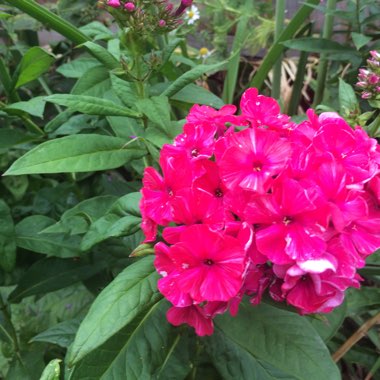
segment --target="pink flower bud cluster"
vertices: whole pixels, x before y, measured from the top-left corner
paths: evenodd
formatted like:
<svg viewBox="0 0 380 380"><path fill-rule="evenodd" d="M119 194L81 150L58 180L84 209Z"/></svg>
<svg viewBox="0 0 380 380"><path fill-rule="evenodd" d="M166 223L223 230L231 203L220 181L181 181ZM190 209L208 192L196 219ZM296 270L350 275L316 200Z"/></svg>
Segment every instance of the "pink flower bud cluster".
<svg viewBox="0 0 380 380"><path fill-rule="evenodd" d="M137 32L142 31L145 33L148 31L153 32L167 32L176 28L182 23L181 17L187 8L192 5L192 0L182 0L176 10L169 0L154 0L148 3L140 0L129 1L117 0L109 0L105 3L110 7L118 10L122 13L114 16L118 17L130 27Z"/></svg>
<svg viewBox="0 0 380 380"><path fill-rule="evenodd" d="M364 99L375 99L380 98L380 53L376 51L370 51L371 58L367 60L367 69L363 68L359 69L358 80L356 86L363 90L361 96Z"/></svg>
<svg viewBox="0 0 380 380"><path fill-rule="evenodd" d="M162 240L155 244L155 267L162 277L158 282L159 291L173 304L167 314L168 321L175 325L186 323L195 328L197 335L212 335L214 315L228 311L235 316L243 295L248 295L253 306L259 304L265 290L275 301L284 302L297 308L301 314L330 312L343 302L345 289L359 286L360 277L356 269L364 267L366 257L380 247L380 150L376 140L371 138L359 127L353 129L336 113L323 113L318 117L312 109L307 112L308 120L296 124L286 115L280 113L280 107L274 99L259 94L253 87L243 94L240 105L241 115L236 115L236 106L227 105L218 110L205 106L194 105L190 111L182 134L178 135L172 144L163 145L160 155L161 174L153 167L146 168L143 179L142 198L140 206L143 218L142 227L148 243L156 241L159 225Z"/></svg>

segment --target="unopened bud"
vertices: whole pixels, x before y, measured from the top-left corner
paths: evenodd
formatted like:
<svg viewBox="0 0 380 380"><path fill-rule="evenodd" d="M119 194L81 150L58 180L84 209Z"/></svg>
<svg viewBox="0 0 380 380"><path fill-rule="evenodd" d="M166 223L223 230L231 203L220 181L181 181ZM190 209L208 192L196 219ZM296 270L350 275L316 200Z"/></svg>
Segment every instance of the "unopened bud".
<svg viewBox="0 0 380 380"><path fill-rule="evenodd" d="M120 0L108 0L107 5L114 8L119 8L121 5Z"/></svg>
<svg viewBox="0 0 380 380"><path fill-rule="evenodd" d="M363 100L364 99L370 99L372 97L372 93L367 91L366 91L364 92L363 92L361 96Z"/></svg>
<svg viewBox="0 0 380 380"><path fill-rule="evenodd" d="M125 3L124 7L127 11L132 12L135 10L135 4L131 2L126 2L128 3Z"/></svg>
<svg viewBox="0 0 380 380"><path fill-rule="evenodd" d="M166 25L166 21L162 19L158 21L160 22L158 23L159 27L165 27Z"/></svg>

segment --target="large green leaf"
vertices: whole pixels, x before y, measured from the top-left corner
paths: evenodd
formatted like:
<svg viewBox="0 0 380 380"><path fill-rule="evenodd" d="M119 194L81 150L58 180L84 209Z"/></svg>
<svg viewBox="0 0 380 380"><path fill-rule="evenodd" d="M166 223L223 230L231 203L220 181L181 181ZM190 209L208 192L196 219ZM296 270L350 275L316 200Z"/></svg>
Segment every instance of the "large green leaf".
<svg viewBox="0 0 380 380"><path fill-rule="evenodd" d="M3 270L7 271L11 271L14 267L16 262L16 249L15 236L14 225L10 210L8 206L4 201L0 199L0 266Z"/></svg>
<svg viewBox="0 0 380 380"><path fill-rule="evenodd" d="M282 42L282 44L289 48L308 52L319 53L348 53L355 52L355 50L349 47L344 46L337 42L331 40L320 38L309 37L300 38L286 41Z"/></svg>
<svg viewBox="0 0 380 380"><path fill-rule="evenodd" d="M340 379L339 370L333 362L327 348L320 337L310 324L307 319L295 314L264 304L254 307L248 304L242 304L238 315L235 319L226 314L216 319L216 333L206 340L206 347L212 357L215 366L223 376L224 379L260 379L314 380L327 379L331 380Z"/></svg>
<svg viewBox="0 0 380 380"><path fill-rule="evenodd" d="M134 159L142 157L145 151L134 142L127 144L125 140L117 137L91 134L79 134L48 141L39 145L14 162L12 166L8 169L5 175L13 175L43 173L80 172L96 171L117 168Z"/></svg>
<svg viewBox="0 0 380 380"><path fill-rule="evenodd" d="M115 75L111 74L111 77L112 87L115 92L120 100L126 105L130 107L135 105L138 100L138 94L137 96L136 86L134 82L128 82L122 79L121 79Z"/></svg>
<svg viewBox="0 0 380 380"><path fill-rule="evenodd" d="M16 84L16 88L20 87L36 79L45 72L47 71L55 59L52 55L45 50L36 46L31 48L26 52L21 61L18 68L18 78Z"/></svg>
<svg viewBox="0 0 380 380"><path fill-rule="evenodd" d="M169 305L163 300L148 308L124 328L98 348L92 352L76 365L69 380L106 380L121 379L136 380L145 379L182 380L190 370L189 362L182 362L179 369L172 366L173 372L166 372L166 368L172 361L177 353L178 344L185 343L181 338L181 330L169 325L164 316Z"/></svg>
<svg viewBox="0 0 380 380"><path fill-rule="evenodd" d="M49 256L53 256L63 258L77 257L82 253L79 249L80 238L76 236L67 236L63 234L45 234L40 232L55 222L55 220L42 215L33 215L24 219L16 225L15 229L16 233L16 243L18 247Z"/></svg>
<svg viewBox="0 0 380 380"><path fill-rule="evenodd" d="M220 70L225 67L228 61L223 61L218 63L209 65L201 64L188 71L182 75L172 83L170 85L162 94L164 96L171 97L182 89L187 85L193 82L204 74L210 72L214 72Z"/></svg>
<svg viewBox="0 0 380 380"><path fill-rule="evenodd" d="M99 260L95 263L84 262L80 260L50 258L38 261L30 267L20 279L17 286L9 296L9 302L17 302L26 297L33 295L43 294L67 287L77 282L91 277L106 268L106 262Z"/></svg>
<svg viewBox="0 0 380 380"><path fill-rule="evenodd" d="M321 337L325 342L331 339L335 334L342 324L346 316L347 310L347 304L345 301L343 304L336 308L332 312L324 314L314 315L308 317L310 322Z"/></svg>
<svg viewBox="0 0 380 380"><path fill-rule="evenodd" d="M129 266L114 279L100 294L94 302L79 329L71 351L69 360L71 364L77 363L92 351L104 343L111 337L135 319L136 316L142 313L146 313L161 297L156 285L158 279L158 275L153 266L153 257L146 257Z"/></svg>
<svg viewBox="0 0 380 380"><path fill-rule="evenodd" d="M136 118L140 118L142 115L137 112L125 107L117 105L110 101L92 96L83 95L61 94L57 94L46 97L45 99L50 102L65 106L74 111L77 111L85 114L105 116L124 116Z"/></svg>

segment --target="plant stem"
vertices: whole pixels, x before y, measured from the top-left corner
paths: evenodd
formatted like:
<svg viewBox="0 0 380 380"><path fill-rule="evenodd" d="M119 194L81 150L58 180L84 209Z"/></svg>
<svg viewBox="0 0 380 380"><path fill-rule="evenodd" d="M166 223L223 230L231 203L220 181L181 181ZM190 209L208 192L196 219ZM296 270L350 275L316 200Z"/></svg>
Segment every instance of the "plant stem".
<svg viewBox="0 0 380 380"><path fill-rule="evenodd" d="M2 58L0 56L0 81L3 85L4 90L6 95L10 102L16 102L20 101L20 97L18 96L17 92L12 89L12 80L9 73L7 68Z"/></svg>
<svg viewBox="0 0 380 380"><path fill-rule="evenodd" d="M45 80L41 77L39 77L38 80L41 86L47 95L52 95L53 93L50 89ZM53 105L59 114L63 112L63 110L59 105L54 103Z"/></svg>
<svg viewBox="0 0 380 380"><path fill-rule="evenodd" d="M367 332L375 325L379 323L380 323L380 312L373 317L367 321L345 342L344 343L332 356L333 360L337 362L356 344L359 340L366 336Z"/></svg>
<svg viewBox="0 0 380 380"><path fill-rule="evenodd" d="M280 36L284 26L285 16L286 0L276 0L275 17L275 31L274 36L276 42ZM282 52L278 58L273 68L272 92L271 90L272 97L278 100L280 98L281 90L281 81L282 59Z"/></svg>
<svg viewBox="0 0 380 380"><path fill-rule="evenodd" d="M316 91L314 97L313 106L314 108L322 102L326 80L327 75L328 63L327 54L320 54L320 61L318 66L317 81L317 86ZM325 20L322 34L322 38L330 40L332 36L333 28L334 16L332 12L336 9L336 0L327 0Z"/></svg>

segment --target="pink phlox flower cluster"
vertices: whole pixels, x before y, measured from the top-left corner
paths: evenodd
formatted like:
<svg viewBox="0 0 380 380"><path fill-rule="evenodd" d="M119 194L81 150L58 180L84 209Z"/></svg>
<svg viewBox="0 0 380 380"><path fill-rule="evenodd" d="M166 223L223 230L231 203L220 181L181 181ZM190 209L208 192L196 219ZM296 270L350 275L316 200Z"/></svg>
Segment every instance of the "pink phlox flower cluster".
<svg viewBox="0 0 380 380"><path fill-rule="evenodd" d="M347 287L359 287L360 278L356 269L364 267L366 257L380 247L380 151L375 139L370 138L360 127L353 129L336 113L324 113L318 116L311 110L307 111L308 119L296 125L287 115L282 115L275 99L259 95L257 89L249 89L243 94L240 105L241 115L236 115L236 106L227 105L219 110L206 106L195 105L190 111L182 133L170 144L164 145L160 155L161 174L151 166L144 172L141 207L143 218L142 228L148 242L156 241L159 226L163 227L161 241L155 244L155 266L161 278L158 282L159 291L173 304L166 317L174 325L185 323L193 327L198 335L210 335L213 331L213 317L228 310L235 316L242 297L247 294L253 305L258 305L265 291L276 301L293 305L301 314L329 312L342 303Z"/></svg>

